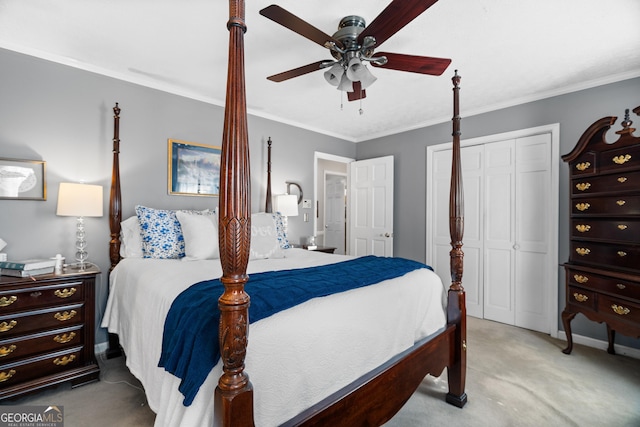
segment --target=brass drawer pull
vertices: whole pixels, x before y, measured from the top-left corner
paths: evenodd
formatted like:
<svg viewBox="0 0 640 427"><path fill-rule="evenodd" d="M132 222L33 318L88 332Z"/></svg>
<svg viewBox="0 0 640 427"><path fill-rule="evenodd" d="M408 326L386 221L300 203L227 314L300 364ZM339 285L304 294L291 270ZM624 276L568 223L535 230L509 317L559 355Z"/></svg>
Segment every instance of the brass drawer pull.
<svg viewBox="0 0 640 427"><path fill-rule="evenodd" d="M626 288L627 287L623 284L619 284L621 283L617 284L616 285L617 288L622 290Z"/></svg>
<svg viewBox="0 0 640 427"><path fill-rule="evenodd" d="M617 180L618 182L623 183L627 181L627 178L625 177L619 177Z"/></svg>
<svg viewBox="0 0 640 427"><path fill-rule="evenodd" d="M77 333L73 332L68 333L70 334L56 335L53 339L53 340L61 344L67 343L74 339Z"/></svg>
<svg viewBox="0 0 640 427"><path fill-rule="evenodd" d="M580 294L576 292L576 293L573 294L574 298L579 302L584 302L588 300L588 296L584 295L585 294Z"/></svg>
<svg viewBox="0 0 640 427"><path fill-rule="evenodd" d="M67 298L75 294L77 290L76 288L66 289L66 288L61 291L62 290L55 290L54 295L60 298Z"/></svg>
<svg viewBox="0 0 640 427"><path fill-rule="evenodd" d="M583 171L587 169L591 166L590 162L582 162L584 163L580 163L576 164L576 169L580 170L578 171Z"/></svg>
<svg viewBox="0 0 640 427"><path fill-rule="evenodd" d="M7 372L0 372L0 382L3 382L8 380L17 373L16 372L16 371L12 369Z"/></svg>
<svg viewBox="0 0 640 427"><path fill-rule="evenodd" d="M590 208L590 204L588 203L578 203L577 205L576 203L576 208L580 211L584 211Z"/></svg>
<svg viewBox="0 0 640 427"><path fill-rule="evenodd" d="M630 313L630 311L628 308L614 304L610 306L614 312L619 315L626 315Z"/></svg>
<svg viewBox="0 0 640 427"><path fill-rule="evenodd" d="M72 355L61 357L63 358L58 358L54 359L53 363L56 365L60 366L64 366L71 362L75 361L76 356L72 354Z"/></svg>
<svg viewBox="0 0 640 427"><path fill-rule="evenodd" d="M580 183L576 184L576 188L580 191L584 191L590 188L591 184L587 182L588 183Z"/></svg>
<svg viewBox="0 0 640 427"><path fill-rule="evenodd" d="M617 253L620 257L624 257L628 254L626 252L622 251L618 251Z"/></svg>
<svg viewBox="0 0 640 427"><path fill-rule="evenodd" d="M10 296L9 298L5 297L0 298L0 307L5 307L10 305L14 303L18 299L17 296Z"/></svg>
<svg viewBox="0 0 640 427"><path fill-rule="evenodd" d="M620 224L616 227L620 230L624 230L628 228L628 226L623 224Z"/></svg>
<svg viewBox="0 0 640 427"><path fill-rule="evenodd" d="M582 284L588 282L588 280L589 280L587 276L584 276L576 274L574 276L575 281Z"/></svg>
<svg viewBox="0 0 640 427"><path fill-rule="evenodd" d="M10 354L16 350L17 349L16 345L11 345L8 347L0 347L0 357L4 357Z"/></svg>
<svg viewBox="0 0 640 427"><path fill-rule="evenodd" d="M587 232L590 230L591 226L589 225L578 224L577 226L576 224L576 229L580 232L582 233Z"/></svg>
<svg viewBox="0 0 640 427"><path fill-rule="evenodd" d="M615 202L620 206L623 206L626 202L625 200L619 200Z"/></svg>
<svg viewBox="0 0 640 427"><path fill-rule="evenodd" d="M8 323L6 321L1 323L0 324L0 332L6 332L10 330L16 326L17 325L17 321L13 320Z"/></svg>
<svg viewBox="0 0 640 427"><path fill-rule="evenodd" d="M613 162L619 165L621 165L625 163L630 160L632 156L628 154L624 155L621 155L613 157Z"/></svg>
<svg viewBox="0 0 640 427"><path fill-rule="evenodd" d="M66 311L62 313L58 312L53 317L62 322L62 321L66 321L74 317L77 313L75 310L71 310L70 312Z"/></svg>
<svg viewBox="0 0 640 427"><path fill-rule="evenodd" d="M589 254L590 253L590 249L586 248L576 248L576 251L579 255L584 256Z"/></svg>

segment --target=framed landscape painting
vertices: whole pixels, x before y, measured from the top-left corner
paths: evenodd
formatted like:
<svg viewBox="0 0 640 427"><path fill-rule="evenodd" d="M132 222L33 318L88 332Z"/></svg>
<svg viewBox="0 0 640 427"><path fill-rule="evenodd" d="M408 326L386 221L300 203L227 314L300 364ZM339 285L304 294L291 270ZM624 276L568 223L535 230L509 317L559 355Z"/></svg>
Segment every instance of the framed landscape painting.
<svg viewBox="0 0 640 427"><path fill-rule="evenodd" d="M214 146L174 139L168 139L168 192L172 195L207 196L218 196L220 184L220 166L221 148Z"/></svg>

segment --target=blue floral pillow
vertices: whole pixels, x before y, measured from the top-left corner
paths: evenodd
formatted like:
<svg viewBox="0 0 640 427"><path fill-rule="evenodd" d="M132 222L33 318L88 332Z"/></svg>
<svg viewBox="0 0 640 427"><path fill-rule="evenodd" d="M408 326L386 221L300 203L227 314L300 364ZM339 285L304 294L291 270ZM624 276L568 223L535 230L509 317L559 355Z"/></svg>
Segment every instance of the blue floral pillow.
<svg viewBox="0 0 640 427"><path fill-rule="evenodd" d="M184 238L181 231L180 224L174 211L149 208L138 204L135 208L140 226L142 238L142 250L144 258L169 259L177 259L185 256L185 251Z"/></svg>
<svg viewBox="0 0 640 427"><path fill-rule="evenodd" d="M284 225L282 216L279 212L275 212L273 216L276 226L277 238L281 248L283 249L287 249L291 247L287 237L286 231Z"/></svg>

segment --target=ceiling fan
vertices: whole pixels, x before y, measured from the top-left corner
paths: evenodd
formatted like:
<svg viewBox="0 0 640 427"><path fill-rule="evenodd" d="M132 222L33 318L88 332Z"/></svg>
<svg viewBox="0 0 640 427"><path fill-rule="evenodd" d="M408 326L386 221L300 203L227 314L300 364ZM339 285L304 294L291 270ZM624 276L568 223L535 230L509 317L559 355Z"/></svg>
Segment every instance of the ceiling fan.
<svg viewBox="0 0 640 427"><path fill-rule="evenodd" d="M376 67L437 76L442 74L451 62L450 59L409 55L385 52L374 52L376 48L435 3L438 0L393 0L367 27L364 18L355 15L347 16L341 19L337 31L331 36L277 5L271 5L261 10L260 14L320 45L328 49L334 59L319 61L267 77L271 81L280 82L307 74L325 68L325 79L339 90L347 92L348 101L366 98L366 90L376 79L363 63L367 62Z"/></svg>

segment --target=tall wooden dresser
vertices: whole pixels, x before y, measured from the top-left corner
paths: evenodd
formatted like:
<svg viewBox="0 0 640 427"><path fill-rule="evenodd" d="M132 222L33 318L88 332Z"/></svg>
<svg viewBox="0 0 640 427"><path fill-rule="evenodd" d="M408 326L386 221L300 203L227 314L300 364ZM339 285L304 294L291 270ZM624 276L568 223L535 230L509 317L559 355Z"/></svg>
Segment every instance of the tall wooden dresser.
<svg viewBox="0 0 640 427"><path fill-rule="evenodd" d="M627 109L621 130L605 135L618 117L605 117L592 124L584 133L573 150L561 158L570 165L570 259L564 266L566 273L566 306L561 316L569 344L563 353L570 354L573 344L570 323L577 313L581 313L591 320L606 323L608 336L608 352L614 354L615 332L634 337L640 337L640 138L633 135L634 130ZM632 111L640 116L640 106ZM608 144L606 138L615 142Z"/></svg>
<svg viewBox="0 0 640 427"><path fill-rule="evenodd" d="M95 279L100 272L97 267L91 266L82 271L66 269L60 274L51 274L26 278L0 276L0 400L13 397L67 381L75 386L99 379L99 368L94 355L95 303Z"/></svg>

